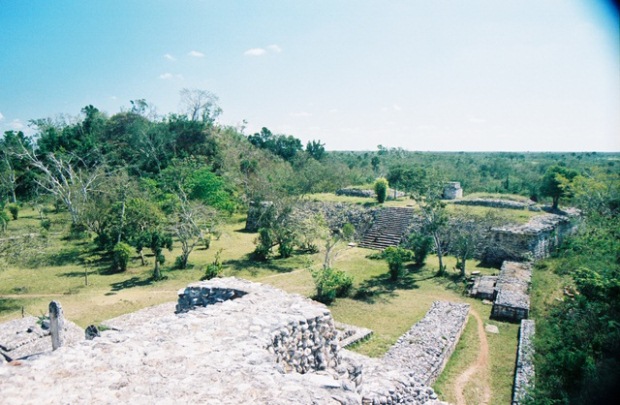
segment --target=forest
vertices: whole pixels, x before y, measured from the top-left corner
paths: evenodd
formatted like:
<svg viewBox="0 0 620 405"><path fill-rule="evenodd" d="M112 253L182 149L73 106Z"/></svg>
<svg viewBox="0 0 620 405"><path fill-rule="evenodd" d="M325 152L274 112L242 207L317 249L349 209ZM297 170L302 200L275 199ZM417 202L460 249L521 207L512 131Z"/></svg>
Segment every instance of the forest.
<svg viewBox="0 0 620 405"><path fill-rule="evenodd" d="M18 131L5 131L0 142L0 271L34 260L39 243L31 236L61 227L67 241L84 241L97 254L98 263L116 273L125 273L135 257L144 265L151 257L153 281L165 279L167 270L192 268L192 255L218 238L223 225L247 214L250 205L263 202L298 201L331 193L345 187L373 188L381 178L391 187L426 201L428 209L433 209L429 193L446 181L459 181L466 194L522 198L549 205L552 211L571 205L581 209L583 220L579 230L550 258L537 263L534 283L533 314L538 323L535 404L572 404L603 403L620 393L620 153L591 152L422 152L379 146L373 151L331 151L320 139L304 143L293 135L272 133L268 128L246 135L246 128L219 125L218 118L221 113L216 96L205 90L187 89L181 92L182 112L161 116L144 100L133 100L124 111L109 115L88 104L76 116L32 119L33 137ZM270 261L318 249L311 242L283 225L284 232L259 231L253 260ZM26 208L37 213L38 225L25 233L13 232L9 226ZM344 228L325 237L327 248L354 231ZM222 265L217 259L205 268L206 277L216 276ZM166 262L164 252L174 246L181 250L172 263ZM558 298L553 292L568 286L575 294ZM429 252L441 255L436 246L428 245ZM325 269L333 270L327 253ZM416 250L413 242L405 250Z"/></svg>

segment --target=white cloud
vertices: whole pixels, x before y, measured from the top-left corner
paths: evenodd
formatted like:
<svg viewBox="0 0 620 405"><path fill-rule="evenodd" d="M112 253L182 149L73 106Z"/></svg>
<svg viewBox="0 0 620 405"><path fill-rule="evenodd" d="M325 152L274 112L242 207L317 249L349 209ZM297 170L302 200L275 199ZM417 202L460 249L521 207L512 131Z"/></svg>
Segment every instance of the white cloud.
<svg viewBox="0 0 620 405"><path fill-rule="evenodd" d="M251 48L253 49L249 49L244 52L244 55L249 56L261 56L265 54L266 52L266 50L262 48Z"/></svg>
<svg viewBox="0 0 620 405"><path fill-rule="evenodd" d="M167 72L160 75L159 76L160 79L165 80L172 79L173 77L174 76L170 73Z"/></svg>
<svg viewBox="0 0 620 405"><path fill-rule="evenodd" d="M0 112L0 120L1 122L4 118L3 114Z"/></svg>
<svg viewBox="0 0 620 405"><path fill-rule="evenodd" d="M110 99L113 100L117 100L118 99L117 96L111 96Z"/></svg>
<svg viewBox="0 0 620 405"><path fill-rule="evenodd" d="M304 111L300 111L302 112L296 112L288 114L293 117L308 117L312 116L312 114Z"/></svg>
<svg viewBox="0 0 620 405"><path fill-rule="evenodd" d="M205 56L204 53L197 51L193 50L188 53L188 56L201 58Z"/></svg>
<svg viewBox="0 0 620 405"><path fill-rule="evenodd" d="M25 128L25 125L18 119L14 119L9 125L10 128L14 130L21 130Z"/></svg>
<svg viewBox="0 0 620 405"><path fill-rule="evenodd" d="M282 52L282 48L279 46L275 44L271 44L273 45L266 46L268 47L266 48L275 53L280 53Z"/></svg>
<svg viewBox="0 0 620 405"><path fill-rule="evenodd" d="M168 53L163 55L164 58L170 61L176 61L176 58L175 57Z"/></svg>
<svg viewBox="0 0 620 405"><path fill-rule="evenodd" d="M393 109L396 111L402 111L402 108L397 104L393 104Z"/></svg>
<svg viewBox="0 0 620 405"><path fill-rule="evenodd" d="M339 110L335 108L334 108L330 110L329 109L329 113L334 114L339 112Z"/></svg>

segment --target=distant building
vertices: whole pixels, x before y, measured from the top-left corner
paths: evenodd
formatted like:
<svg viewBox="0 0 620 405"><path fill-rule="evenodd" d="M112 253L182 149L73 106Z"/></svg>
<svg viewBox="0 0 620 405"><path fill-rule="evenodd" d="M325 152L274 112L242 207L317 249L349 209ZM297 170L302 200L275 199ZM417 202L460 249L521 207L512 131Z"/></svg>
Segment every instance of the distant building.
<svg viewBox="0 0 620 405"><path fill-rule="evenodd" d="M444 187L443 194L443 198L452 200L455 199L459 199L463 197L463 191L461 187L460 182L448 182Z"/></svg>

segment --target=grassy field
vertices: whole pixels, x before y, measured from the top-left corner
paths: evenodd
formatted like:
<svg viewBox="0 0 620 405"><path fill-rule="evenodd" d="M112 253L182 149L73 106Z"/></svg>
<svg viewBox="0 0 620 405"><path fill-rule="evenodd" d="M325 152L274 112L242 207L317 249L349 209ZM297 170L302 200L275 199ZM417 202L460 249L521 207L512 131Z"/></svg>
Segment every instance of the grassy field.
<svg viewBox="0 0 620 405"><path fill-rule="evenodd" d="M319 267L322 262L321 253L259 263L249 260L248 255L254 248L255 234L244 232L243 218L237 217L223 227L221 238L213 241L210 249L197 249L190 258L191 268L184 270L170 270L178 251L166 252L165 281L151 282L153 258L147 256L148 264L142 267L135 257L126 273L111 273L93 252L93 245L87 241L63 241L64 230L60 225L61 217L52 217L56 222L50 231L45 248L26 264L6 265L0 270L0 322L19 317L23 306L25 312L37 316L46 313L49 300L56 299L62 303L66 316L83 327L148 306L175 300L178 289L202 277L205 265L211 262L219 249L224 265L224 276L234 276L267 283L291 292L309 296L313 295L313 284L310 270ZM478 401L476 382L485 381L491 385L493 404L510 403L517 339L518 326L489 321L490 306L464 296L462 283L457 281L454 258L446 258L448 277L436 278L437 258L432 256L422 268L409 267L408 273L398 282L389 281L386 262L367 258L374 251L358 248L341 247L334 266L352 275L355 289L351 298L338 299L330 308L336 320L369 328L375 332L371 338L357 345L353 350L372 356L382 356L394 342L425 314L434 300L446 300L470 303L486 322L497 325L501 332L497 335L487 334L490 348L490 371L466 387L466 396L471 403ZM454 401L452 383L455 377L466 369L478 353L478 339L474 321L471 317L458 348L435 386L444 401ZM8 235L24 232L40 232L36 212L24 210L19 220L10 223ZM497 269L478 267L474 260L468 263L468 271L478 270L485 274L497 273Z"/></svg>

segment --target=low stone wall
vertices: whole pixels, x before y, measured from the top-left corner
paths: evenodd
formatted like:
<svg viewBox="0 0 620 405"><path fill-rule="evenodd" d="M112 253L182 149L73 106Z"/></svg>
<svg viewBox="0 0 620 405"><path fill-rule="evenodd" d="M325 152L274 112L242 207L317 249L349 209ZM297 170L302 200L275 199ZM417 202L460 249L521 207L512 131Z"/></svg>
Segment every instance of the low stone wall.
<svg viewBox="0 0 620 405"><path fill-rule="evenodd" d="M541 211L540 207L536 205L536 203L532 201L528 202L521 202L508 200L498 199L488 199L477 198L473 199L456 200L452 203L459 205L478 206L498 208L523 210L526 209L530 211Z"/></svg>
<svg viewBox="0 0 620 405"><path fill-rule="evenodd" d="M366 197L364 198L376 198L376 194L373 190L369 189L349 188L343 188L337 190L335 194L339 196ZM389 187L387 194L387 199L393 199L405 197L408 195L404 192L390 188Z"/></svg>
<svg viewBox="0 0 620 405"><path fill-rule="evenodd" d="M204 283L195 283L187 286L187 287L178 291L178 299L176 307L176 313L186 312L197 307L203 307L242 297L248 293L239 289L229 288L225 288L215 287L210 284Z"/></svg>
<svg viewBox="0 0 620 405"><path fill-rule="evenodd" d="M520 328L518 350L517 354L515 375L512 404L517 405L530 398L529 392L534 388L535 377L534 362L534 355L535 351L534 347L535 323L533 320L522 320Z"/></svg>
<svg viewBox="0 0 620 405"><path fill-rule="evenodd" d="M436 380L453 352L465 326L470 307L469 304L464 304L441 301L435 301L423 319L412 327L408 332L403 335L384 357L385 364L409 371L424 384L430 385Z"/></svg>

